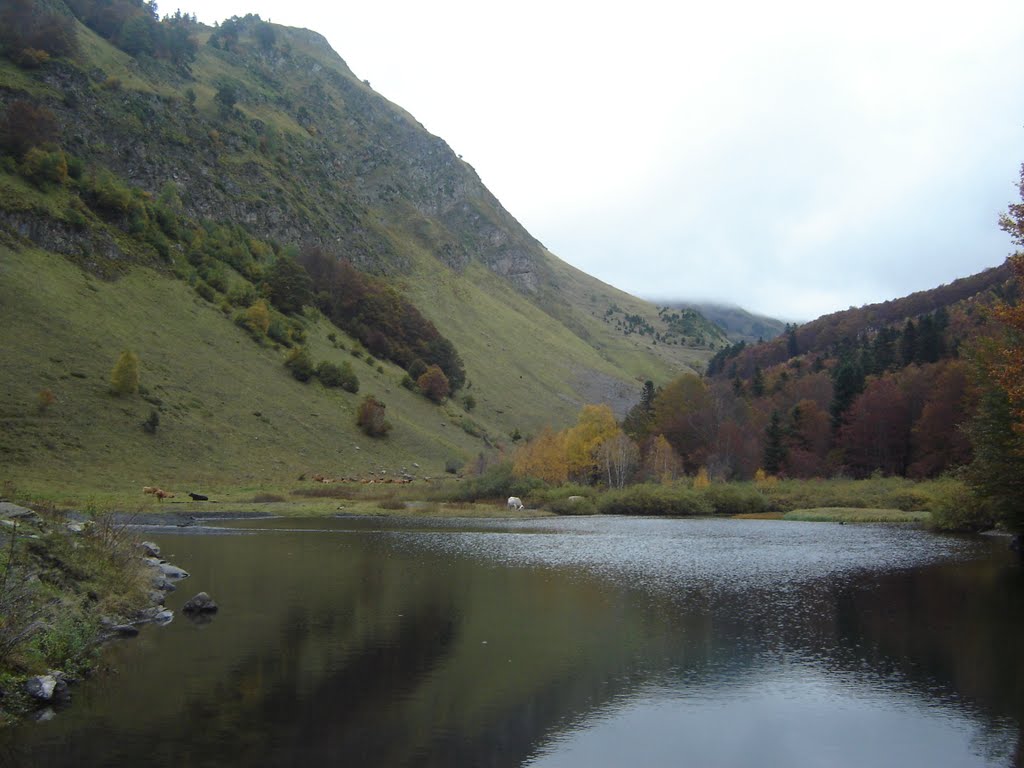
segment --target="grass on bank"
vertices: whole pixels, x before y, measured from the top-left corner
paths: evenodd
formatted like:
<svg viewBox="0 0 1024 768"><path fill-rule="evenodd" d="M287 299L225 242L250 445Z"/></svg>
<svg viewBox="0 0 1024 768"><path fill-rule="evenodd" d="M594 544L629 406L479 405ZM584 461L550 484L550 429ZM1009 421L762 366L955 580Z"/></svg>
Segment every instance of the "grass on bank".
<svg viewBox="0 0 1024 768"><path fill-rule="evenodd" d="M32 706L24 691L25 678L57 669L72 679L89 674L94 667L104 617L122 624L148 603L149 577L139 555L137 538L129 528L109 514L96 514L79 533L69 529L67 516L44 508L37 519L0 522L0 723L14 719Z"/></svg>
<svg viewBox="0 0 1024 768"><path fill-rule="evenodd" d="M770 479L766 482L713 482L703 487L685 478L670 484L638 484L619 490L600 490L584 486L547 487L533 480L513 477L509 465L498 465L482 476L441 491L434 497L457 501L491 500L496 503L510 495L521 496L528 508L537 508L555 514L711 515L796 520L817 520L843 522L926 522L938 528L952 530L965 529L963 521L970 518L970 494L963 482L952 478L918 481L897 478L784 480Z"/></svg>
<svg viewBox="0 0 1024 768"><path fill-rule="evenodd" d="M790 512L771 512L734 515L738 519L767 519L793 521L849 523L929 523L932 518L932 513L924 510L914 511L907 511L892 509L826 507L822 508L794 510Z"/></svg>

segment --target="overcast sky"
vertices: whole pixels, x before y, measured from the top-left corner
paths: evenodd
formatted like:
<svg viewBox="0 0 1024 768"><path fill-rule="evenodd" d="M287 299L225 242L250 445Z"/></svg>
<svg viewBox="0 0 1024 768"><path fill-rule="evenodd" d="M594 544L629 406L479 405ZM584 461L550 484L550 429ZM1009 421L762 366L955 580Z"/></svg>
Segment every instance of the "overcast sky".
<svg viewBox="0 0 1024 768"><path fill-rule="evenodd" d="M361 80L408 111L467 160L508 210L558 257L607 282L644 298L715 299L784 319L801 320L926 289L1001 263L1012 247L996 220L1008 203L1019 200L1016 184L1024 155L1024 4L1021 0L862 0L856 3L804 0L710 2L521 0L507 5L464 0L325 3L320 0L204 0L194 11L206 24L251 12L273 22L320 31Z"/></svg>

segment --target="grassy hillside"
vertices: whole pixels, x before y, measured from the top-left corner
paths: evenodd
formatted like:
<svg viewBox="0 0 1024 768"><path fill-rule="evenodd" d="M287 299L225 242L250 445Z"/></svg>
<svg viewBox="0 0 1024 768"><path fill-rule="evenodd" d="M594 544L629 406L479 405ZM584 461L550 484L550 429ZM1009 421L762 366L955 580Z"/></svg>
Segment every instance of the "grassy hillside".
<svg viewBox="0 0 1024 768"><path fill-rule="evenodd" d="M667 303L670 307L689 308L696 311L725 332L733 343L742 341L748 344L771 340L779 336L785 331L786 323L777 319L755 314L736 306L704 302L671 301Z"/></svg>
<svg viewBox="0 0 1024 768"><path fill-rule="evenodd" d="M649 304L581 273L545 250L484 187L474 171L404 111L373 92L317 34L246 18L235 43L226 47L207 26L187 24L198 47L188 63L127 54L76 20L77 51L26 68L0 57L0 110L7 143L0 147L0 332L3 342L0 480L37 490L85 489L92 493L153 483L183 488L216 485L259 488L313 472L357 476L420 464L419 474L435 474L485 453L493 457L545 425L566 426L586 402L607 402L621 415L636 402L647 378L663 384L684 369L700 369L726 339L701 319L684 330ZM406 372L391 363L352 356L362 347L309 306L295 321L312 361L350 362L363 384L357 395L294 381L282 364L288 350L267 340L258 345L230 317L245 308L231 292L262 295L267 271L290 250L311 247L387 279L452 343L464 362L468 384L441 407L399 385ZM37 144L45 164L33 166L24 150L12 150L10 128L26 103L48 115L52 134ZM122 348L141 357L143 394L119 399L107 394L108 374ZM394 430L383 441L365 438L354 426L354 409L366 393L385 401ZM37 401L41 390L51 389L58 401L41 413ZM155 409L161 423L152 436L139 425Z"/></svg>
<svg viewBox="0 0 1024 768"><path fill-rule="evenodd" d="M82 488L92 492L151 484L199 490L218 485L262 487L313 472L334 475L363 475L383 469L393 472L419 458L423 473L442 474L446 457L471 454L481 443L458 427L462 412L455 408L441 409L396 385L402 372L385 364L383 374L331 346L322 320L308 321L317 359L353 359L362 385L358 395L297 382L283 366L283 352L255 344L248 335L182 283L145 269L134 269L115 283L96 280L67 262L36 251L15 252L5 248L0 251L0 315L5 334L0 435L4 481L59 490ZM370 440L354 430L354 407L365 392L385 401L394 430L386 440ZM108 392L111 367L122 349L134 350L140 357L143 394L115 397ZM156 434L148 434L139 426L154 408L161 416ZM37 394L46 387L58 401L41 414Z"/></svg>

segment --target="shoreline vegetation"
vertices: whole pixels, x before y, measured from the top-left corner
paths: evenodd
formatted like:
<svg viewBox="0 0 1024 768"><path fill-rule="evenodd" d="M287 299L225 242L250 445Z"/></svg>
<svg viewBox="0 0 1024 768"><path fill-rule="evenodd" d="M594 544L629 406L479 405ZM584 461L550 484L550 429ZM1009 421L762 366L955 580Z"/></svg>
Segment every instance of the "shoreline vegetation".
<svg viewBox="0 0 1024 768"><path fill-rule="evenodd" d="M964 481L951 477L920 481L896 477L874 477L866 479L782 479L769 476L752 481L703 482L698 478L686 478L664 483L641 483L618 489L572 484L550 485L531 478L516 478L508 464L499 464L472 478L455 477L406 483L317 481L304 478L252 486L209 483L203 486L203 500L192 500L182 484L165 484L172 496L162 500L137 488L121 491L21 489L8 484L0 498L33 509L88 518L114 514L122 524L189 524L194 519L250 515L297 517L301 516L364 515L443 517L524 517L601 514L673 516L738 516L770 519L841 520L852 522L923 522L939 530L976 531L996 527L972 510L972 499ZM522 498L524 510L509 510L505 502L510 495Z"/></svg>
<svg viewBox="0 0 1024 768"><path fill-rule="evenodd" d="M0 726L35 713L44 720L71 698L70 686L95 672L100 661L99 648L104 640L136 633L135 625L155 620L163 606L154 607L156 588L136 534L110 511L83 515L42 507L29 509L0 499Z"/></svg>
<svg viewBox="0 0 1024 768"><path fill-rule="evenodd" d="M766 520L844 523L902 523L942 530L962 529L957 506L965 496L964 485L955 478L918 482L897 478L810 480L779 480L701 484L692 479L666 484L641 484L614 491L574 485L550 486L515 479L501 466L472 479L450 478L434 484L346 484L303 481L275 488L227 488L203 501L192 501L185 492L163 501L137 493L94 495L15 493L7 486L0 507L23 512L2 519L0 538L0 724L15 722L39 709L26 684L33 676L55 675L59 681L73 682L96 671L101 643L112 636L111 625L139 623L142 612L152 605L152 585L139 550L141 533L149 526L191 526L218 519L259 517L397 516L415 518L534 518L567 515L718 516ZM507 496L521 496L525 509L508 509Z"/></svg>

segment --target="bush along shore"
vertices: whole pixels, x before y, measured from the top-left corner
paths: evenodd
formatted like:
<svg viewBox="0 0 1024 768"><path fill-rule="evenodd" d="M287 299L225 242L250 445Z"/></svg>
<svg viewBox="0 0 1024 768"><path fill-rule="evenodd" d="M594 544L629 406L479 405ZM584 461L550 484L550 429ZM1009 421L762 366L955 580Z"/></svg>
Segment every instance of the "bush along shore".
<svg viewBox="0 0 1024 768"><path fill-rule="evenodd" d="M158 548L150 542L140 542L131 528L111 514L98 514L84 520L42 509L35 511L0 500L0 724L9 724L27 716L47 719L70 701L73 684L97 670L100 645L106 640L137 635L139 624L171 622L174 613L164 608L164 597L187 572L160 559Z"/></svg>

